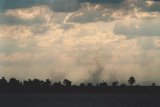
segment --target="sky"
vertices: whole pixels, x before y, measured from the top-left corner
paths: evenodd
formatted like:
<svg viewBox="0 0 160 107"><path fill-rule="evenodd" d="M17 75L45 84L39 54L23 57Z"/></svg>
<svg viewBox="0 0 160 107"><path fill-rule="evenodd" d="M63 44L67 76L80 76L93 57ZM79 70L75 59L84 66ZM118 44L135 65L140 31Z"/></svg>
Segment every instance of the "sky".
<svg viewBox="0 0 160 107"><path fill-rule="evenodd" d="M138 0L0 0L0 77L4 76L8 78L14 77L21 80L25 80L29 78L50 79L54 81L58 81L67 78L77 84L81 82L91 82L96 83L104 81L111 82L118 80L122 83L127 83L128 78L133 75L136 79L136 82L140 84L150 84L153 82L160 84L160 13L160 1Z"/></svg>

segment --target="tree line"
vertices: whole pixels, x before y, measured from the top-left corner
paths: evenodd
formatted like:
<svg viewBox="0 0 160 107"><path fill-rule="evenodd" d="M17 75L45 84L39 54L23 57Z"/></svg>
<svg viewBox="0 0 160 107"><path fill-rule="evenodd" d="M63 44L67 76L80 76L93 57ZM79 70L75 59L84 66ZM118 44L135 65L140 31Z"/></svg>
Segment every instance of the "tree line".
<svg viewBox="0 0 160 107"><path fill-rule="evenodd" d="M70 80L66 79L62 80L64 81L62 83L61 81L52 83L52 81L48 79L45 80L45 81L37 79L33 79L33 80L30 79L22 81L22 82L18 80L15 78L8 79L10 80L8 82L5 77L2 77L0 80L0 88L45 88L60 87L71 87L76 85L72 85L72 82ZM93 83L89 83L85 84L86 83L81 83L76 87L93 87L91 86L98 87L107 87L108 85L108 83L106 82L103 82L99 83L95 85ZM130 77L128 80L129 86L133 86L135 84L136 80L134 77ZM113 81L115 82L112 82L111 86L115 87L118 86L128 86L125 84L119 84L119 82L117 81ZM156 86L156 84L154 83L152 83L152 86Z"/></svg>

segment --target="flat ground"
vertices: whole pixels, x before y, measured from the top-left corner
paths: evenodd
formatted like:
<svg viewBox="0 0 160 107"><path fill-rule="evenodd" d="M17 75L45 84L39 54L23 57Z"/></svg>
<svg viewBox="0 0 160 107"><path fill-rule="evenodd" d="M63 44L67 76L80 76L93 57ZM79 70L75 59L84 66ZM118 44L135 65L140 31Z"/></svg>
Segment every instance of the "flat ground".
<svg viewBox="0 0 160 107"><path fill-rule="evenodd" d="M0 107L160 107L160 95L142 94L105 94L107 93L88 94L84 93L86 94L81 93L77 94L73 93L67 94L62 94L55 93L57 94L51 93L47 93L39 94L41 93L27 94L12 94L6 93L8 94L0 94Z"/></svg>

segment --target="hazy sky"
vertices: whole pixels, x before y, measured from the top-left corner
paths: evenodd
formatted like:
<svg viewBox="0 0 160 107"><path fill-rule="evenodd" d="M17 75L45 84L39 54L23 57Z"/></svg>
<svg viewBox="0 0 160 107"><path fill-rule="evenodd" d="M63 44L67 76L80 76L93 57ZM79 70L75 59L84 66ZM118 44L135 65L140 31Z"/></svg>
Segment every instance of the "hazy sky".
<svg viewBox="0 0 160 107"><path fill-rule="evenodd" d="M30 78L37 78L44 79L49 78L57 81L66 78L70 79L75 83L91 81L97 83L95 82L107 81L111 82L115 80L118 80L126 83L129 76L135 76L138 83L150 83L155 82L160 84L160 2L156 1L136 0L0 0L0 76L11 77L15 77L22 80Z"/></svg>

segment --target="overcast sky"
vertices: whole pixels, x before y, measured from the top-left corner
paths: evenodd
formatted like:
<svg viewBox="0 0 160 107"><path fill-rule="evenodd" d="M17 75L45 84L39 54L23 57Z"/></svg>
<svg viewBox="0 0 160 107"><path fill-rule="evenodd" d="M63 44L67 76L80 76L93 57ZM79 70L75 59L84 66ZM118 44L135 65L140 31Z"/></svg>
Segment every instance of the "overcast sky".
<svg viewBox="0 0 160 107"><path fill-rule="evenodd" d="M75 83L92 81L90 82L98 82L107 81L111 82L115 80L118 80L126 83L129 76L135 76L138 83L149 84L153 82L160 84L160 9L160 2L156 1L136 0L0 0L0 77L4 76L8 78L15 77L22 80L30 78L37 78L44 79L49 78L57 81L66 78L71 80Z"/></svg>

